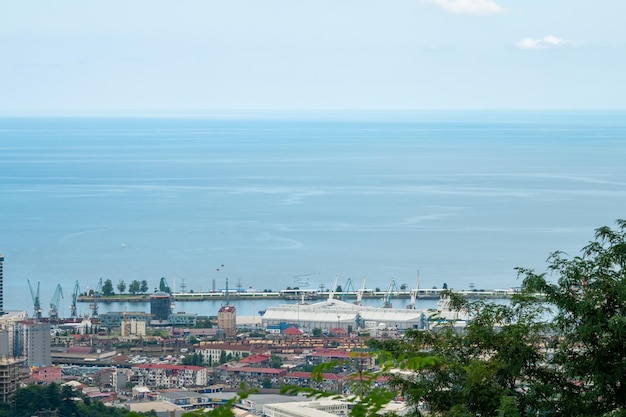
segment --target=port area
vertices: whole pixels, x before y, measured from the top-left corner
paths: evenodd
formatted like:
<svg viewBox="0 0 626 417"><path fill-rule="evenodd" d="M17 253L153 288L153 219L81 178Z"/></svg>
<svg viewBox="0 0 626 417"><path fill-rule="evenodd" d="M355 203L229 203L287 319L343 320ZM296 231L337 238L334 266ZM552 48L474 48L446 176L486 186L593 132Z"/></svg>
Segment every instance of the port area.
<svg viewBox="0 0 626 417"><path fill-rule="evenodd" d="M334 292L311 290L290 290L254 292L230 290L227 295L226 291L204 292L176 292L171 295L174 301L194 301L223 300L227 299L234 300L282 299L287 300L320 300L327 299L331 296L336 299L357 299L358 291L350 292ZM505 299L516 293L516 289L490 290L450 290L469 299L482 298ZM98 301L103 303L112 302L149 302L151 294L146 292L141 294L99 295ZM418 290L416 298L421 299L438 299L444 290L439 289ZM382 298L388 295L388 291L369 291L363 293L362 298ZM393 291L393 298L411 298L412 291ZM77 298L79 302L92 302L96 299L92 296L81 295Z"/></svg>

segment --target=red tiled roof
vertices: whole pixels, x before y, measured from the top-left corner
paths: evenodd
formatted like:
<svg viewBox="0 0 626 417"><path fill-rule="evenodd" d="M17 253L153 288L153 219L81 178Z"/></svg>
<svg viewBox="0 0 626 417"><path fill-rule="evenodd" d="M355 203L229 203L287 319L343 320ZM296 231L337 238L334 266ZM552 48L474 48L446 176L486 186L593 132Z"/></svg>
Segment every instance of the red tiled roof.
<svg viewBox="0 0 626 417"><path fill-rule="evenodd" d="M68 353L79 353L86 354L91 352L91 347L73 346L75 347L68 347L66 351Z"/></svg>
<svg viewBox="0 0 626 417"><path fill-rule="evenodd" d="M301 335L304 333L298 329L294 326L290 326L290 327L284 330L283 333L285 335Z"/></svg>
<svg viewBox="0 0 626 417"><path fill-rule="evenodd" d="M258 354L244 358L239 361L241 363L260 363L269 360L271 356L266 354Z"/></svg>
<svg viewBox="0 0 626 417"><path fill-rule="evenodd" d="M299 371L297 372L293 372L286 375L286 377L293 378L299 378L306 379L311 377L311 373L309 372L303 372Z"/></svg>
<svg viewBox="0 0 626 417"><path fill-rule="evenodd" d="M330 333L335 335L344 334L344 335L347 334L347 330L346 330L342 328L332 328L328 330Z"/></svg>

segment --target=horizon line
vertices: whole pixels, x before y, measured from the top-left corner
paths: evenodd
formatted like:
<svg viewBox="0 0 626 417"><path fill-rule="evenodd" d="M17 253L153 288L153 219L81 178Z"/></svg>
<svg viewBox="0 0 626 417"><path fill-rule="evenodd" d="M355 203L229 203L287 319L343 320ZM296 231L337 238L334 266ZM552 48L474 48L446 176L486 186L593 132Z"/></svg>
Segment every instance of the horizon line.
<svg viewBox="0 0 626 417"><path fill-rule="evenodd" d="M95 109L91 110L79 109L0 109L0 118L17 117L94 117L98 118L115 117L168 117L223 116L230 116L235 117L241 115L250 116L287 115L291 114L306 115L375 114L426 114L449 113L511 113L515 112L522 113L619 113L626 112L626 108L435 108L431 109L423 108L398 108L394 109L386 108L348 108L326 109L304 108L279 108L265 109L261 108L235 109L213 109L209 108L201 109L147 109Z"/></svg>

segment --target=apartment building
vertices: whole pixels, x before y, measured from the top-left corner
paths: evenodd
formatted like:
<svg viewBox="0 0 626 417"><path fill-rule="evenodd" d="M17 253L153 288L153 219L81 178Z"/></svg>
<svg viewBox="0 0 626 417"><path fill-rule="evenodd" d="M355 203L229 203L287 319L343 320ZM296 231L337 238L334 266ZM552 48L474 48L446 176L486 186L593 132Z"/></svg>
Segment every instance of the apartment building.
<svg viewBox="0 0 626 417"><path fill-rule="evenodd" d="M158 364L141 364L131 368L133 374L130 381L135 385L140 385L152 388L168 388L166 389L176 388L206 386L208 379L207 368L199 366Z"/></svg>

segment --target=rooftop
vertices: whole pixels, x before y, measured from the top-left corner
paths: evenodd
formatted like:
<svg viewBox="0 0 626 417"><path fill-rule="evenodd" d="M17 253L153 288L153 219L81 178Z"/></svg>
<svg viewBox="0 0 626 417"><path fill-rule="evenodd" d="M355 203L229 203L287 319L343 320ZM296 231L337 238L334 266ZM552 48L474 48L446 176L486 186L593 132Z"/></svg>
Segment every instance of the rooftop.
<svg viewBox="0 0 626 417"><path fill-rule="evenodd" d="M195 371L206 370L207 368L201 366L183 365L156 364L141 364L133 366L133 368L150 369L154 369L177 370L193 370Z"/></svg>

